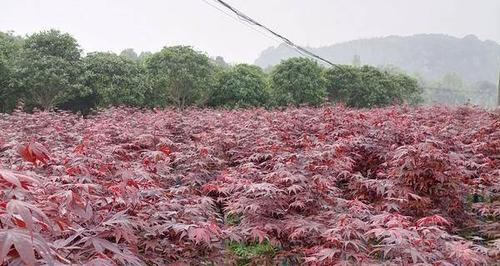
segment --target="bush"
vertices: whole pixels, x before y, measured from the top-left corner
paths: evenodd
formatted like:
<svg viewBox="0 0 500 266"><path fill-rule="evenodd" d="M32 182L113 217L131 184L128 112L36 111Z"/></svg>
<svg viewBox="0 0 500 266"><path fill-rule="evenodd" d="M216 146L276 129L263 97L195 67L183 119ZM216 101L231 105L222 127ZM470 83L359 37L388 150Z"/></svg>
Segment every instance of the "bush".
<svg viewBox="0 0 500 266"><path fill-rule="evenodd" d="M171 104L181 108L192 105L201 104L205 102L208 95L208 91L213 83L213 78L214 66L206 55L196 51L187 46L174 46L165 48L161 51L152 55L146 59L146 65L152 86L149 91L146 100L150 106L164 106Z"/></svg>
<svg viewBox="0 0 500 266"><path fill-rule="evenodd" d="M325 77L328 82L328 94L331 101L336 102L342 102L348 106L364 108L367 107L378 107L401 103L416 104L422 101L420 95L422 91L418 84L417 80L402 73L383 70L370 66L357 67L347 66L343 66L340 68L331 68L325 71Z"/></svg>
<svg viewBox="0 0 500 266"><path fill-rule="evenodd" d="M252 65L240 64L226 70L223 70L217 75L214 89L211 92L208 104L211 106L242 107L265 106L269 99L269 94L265 75L261 68Z"/></svg>
<svg viewBox="0 0 500 266"><path fill-rule="evenodd" d="M13 68L16 58L19 54L21 50L22 46L22 39L11 34L7 33L0 32L0 112L9 112L13 110L16 104L16 100L19 96L16 91L14 91L11 85L12 81Z"/></svg>
<svg viewBox="0 0 500 266"><path fill-rule="evenodd" d="M122 107L108 109L84 119L76 115L55 112L15 113L0 116L0 258L2 265L76 264L93 265L234 265L249 263L263 265L494 265L499 258L498 222L500 217L499 173L500 117L480 108L425 108L397 107L357 110L340 107L292 108L283 111L249 110L203 110L195 108L184 110L144 110Z"/></svg>
<svg viewBox="0 0 500 266"><path fill-rule="evenodd" d="M104 107L112 105L116 106L120 105L137 106L141 106L144 101L144 93L145 89L144 80L144 72L136 61L111 53L93 53L88 55L83 59L82 66L82 84L87 88L87 92L82 96L95 95L96 101L94 105Z"/></svg>
<svg viewBox="0 0 500 266"><path fill-rule="evenodd" d="M274 98L275 104L280 105L295 105L308 104L317 106L324 101L326 95L326 85L324 77L322 75L322 68L318 63L312 60L303 58L292 58L283 61L272 70L270 77L272 93Z"/></svg>
<svg viewBox="0 0 500 266"><path fill-rule="evenodd" d="M62 33L55 30L51 30L33 34L25 40L22 51L17 61L14 69L13 78L14 89L22 93L22 97L26 102L28 109L36 107L48 110L65 101L69 95L80 88L78 82L80 58L80 50L77 42L71 35Z"/></svg>

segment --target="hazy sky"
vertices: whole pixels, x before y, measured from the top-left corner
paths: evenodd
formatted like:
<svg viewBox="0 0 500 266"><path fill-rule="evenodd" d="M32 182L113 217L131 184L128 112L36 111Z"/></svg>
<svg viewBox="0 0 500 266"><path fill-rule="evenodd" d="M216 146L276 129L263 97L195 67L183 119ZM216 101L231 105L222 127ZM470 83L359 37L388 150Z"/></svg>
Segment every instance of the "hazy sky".
<svg viewBox="0 0 500 266"><path fill-rule="evenodd" d="M190 45L213 56L220 55L230 62L253 62L262 50L270 46L276 46L279 42L252 30L205 3L215 3L211 0L31 0L0 0L0 31L12 30L16 33L22 35L45 29L55 28L73 34L86 52L95 51L113 51L118 52L126 48L133 48L137 51L158 51L164 46L181 44ZM489 39L500 43L500 0L286 0L226 0L245 13L301 45L321 46L359 38L376 37L391 35L410 35L420 33L444 33L459 37L474 33L481 39Z"/></svg>

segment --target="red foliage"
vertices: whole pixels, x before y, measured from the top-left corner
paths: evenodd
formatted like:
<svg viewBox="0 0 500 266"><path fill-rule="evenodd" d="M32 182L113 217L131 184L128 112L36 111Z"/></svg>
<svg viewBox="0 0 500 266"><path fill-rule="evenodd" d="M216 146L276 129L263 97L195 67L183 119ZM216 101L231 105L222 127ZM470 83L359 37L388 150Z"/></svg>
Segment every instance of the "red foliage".
<svg viewBox="0 0 500 266"><path fill-rule="evenodd" d="M25 161L30 162L34 164L37 164L37 162L41 162L45 164L50 159L48 150L41 144L33 141L28 143L20 145L19 144L18 150L17 150L19 154Z"/></svg>
<svg viewBox="0 0 500 266"><path fill-rule="evenodd" d="M475 108L418 108L396 107L362 111L336 108L303 108L278 111L163 110L110 109L85 119L68 113L17 113L0 117L0 263L35 265L46 263L100 265L196 265L213 263L219 265L236 263L225 244L234 241L244 243L268 243L277 248L273 263L320 265L398 265L421 264L444 265L487 265L499 260L500 118L484 110Z"/></svg>

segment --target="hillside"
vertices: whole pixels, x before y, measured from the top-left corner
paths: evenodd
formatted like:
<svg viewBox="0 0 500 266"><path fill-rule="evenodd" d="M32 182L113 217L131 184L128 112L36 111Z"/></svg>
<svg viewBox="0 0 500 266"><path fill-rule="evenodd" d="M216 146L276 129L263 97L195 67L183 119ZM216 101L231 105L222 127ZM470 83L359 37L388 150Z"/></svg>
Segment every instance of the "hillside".
<svg viewBox="0 0 500 266"><path fill-rule="evenodd" d="M355 55L359 55L362 64L379 66L384 65L392 65L410 73L417 73L426 80L436 80L448 73L455 73L468 83L482 81L497 82L500 68L500 46L497 42L479 40L475 35L469 35L463 38L458 38L441 34L420 34L407 37L395 36L357 40L316 48L307 48L312 51L339 64L351 64ZM276 64L283 59L297 56L297 52L283 44L277 47L271 47L263 51L255 63L260 66L265 68Z"/></svg>

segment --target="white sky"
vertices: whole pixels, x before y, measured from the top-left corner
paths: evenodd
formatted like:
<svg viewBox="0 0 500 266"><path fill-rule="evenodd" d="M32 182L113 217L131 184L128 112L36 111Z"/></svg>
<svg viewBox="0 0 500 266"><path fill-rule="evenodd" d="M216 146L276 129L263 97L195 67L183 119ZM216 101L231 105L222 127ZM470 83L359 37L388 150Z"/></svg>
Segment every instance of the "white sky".
<svg viewBox="0 0 500 266"><path fill-rule="evenodd" d="M126 48L133 48L137 51L159 51L163 46L181 44L190 45L213 56L220 55L230 62L253 62L263 49L280 43L263 36L208 5L204 0L23 0L0 0L0 31L12 30L17 34L28 34L44 29L54 28L70 33L78 39L81 46L86 52L97 51L113 51L118 52ZM226 0L243 12L301 45L320 46L361 38L376 37L391 35L410 35L420 33L444 33L459 37L474 33L482 40L489 39L500 43L500 0L287 0Z"/></svg>

